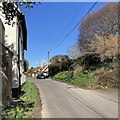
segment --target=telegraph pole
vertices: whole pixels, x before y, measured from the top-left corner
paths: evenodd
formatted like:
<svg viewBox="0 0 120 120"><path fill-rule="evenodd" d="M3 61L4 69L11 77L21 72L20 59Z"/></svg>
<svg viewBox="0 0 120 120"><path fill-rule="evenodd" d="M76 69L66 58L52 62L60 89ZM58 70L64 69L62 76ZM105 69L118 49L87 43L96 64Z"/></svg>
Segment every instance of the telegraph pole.
<svg viewBox="0 0 120 120"><path fill-rule="evenodd" d="M39 68L40 66L40 60L39 62Z"/></svg>
<svg viewBox="0 0 120 120"><path fill-rule="evenodd" d="M49 64L49 50L48 52L48 66Z"/></svg>

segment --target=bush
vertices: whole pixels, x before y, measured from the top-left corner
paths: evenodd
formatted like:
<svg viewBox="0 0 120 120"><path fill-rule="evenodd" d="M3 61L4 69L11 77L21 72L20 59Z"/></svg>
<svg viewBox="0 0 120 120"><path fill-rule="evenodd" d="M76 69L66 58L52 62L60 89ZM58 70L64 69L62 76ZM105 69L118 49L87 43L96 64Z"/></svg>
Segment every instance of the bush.
<svg viewBox="0 0 120 120"><path fill-rule="evenodd" d="M72 68L73 60L70 59L70 60L65 61L61 63L60 68L61 66L61 70L59 71L66 71L74 69Z"/></svg>
<svg viewBox="0 0 120 120"><path fill-rule="evenodd" d="M49 76L53 76L58 73L60 72L72 70L72 68L73 60L69 59L70 60L60 62L58 63L53 63L50 65L49 66Z"/></svg>
<svg viewBox="0 0 120 120"><path fill-rule="evenodd" d="M87 87L91 85L93 78L93 76L89 78L88 79L89 71L85 71L88 73L81 72L79 75L73 77L73 73L69 71L63 71L65 72L61 72L54 76L53 80L62 81L62 82L66 82L78 85L81 87Z"/></svg>
<svg viewBox="0 0 120 120"><path fill-rule="evenodd" d="M100 58L99 54L95 53L97 54L86 54L85 57L85 61L87 66L98 66L96 65L100 64Z"/></svg>
<svg viewBox="0 0 120 120"><path fill-rule="evenodd" d="M88 76L86 76L79 75L77 76L72 80L72 84L75 84L80 86L81 87L89 87L91 85L92 81L92 79L87 77Z"/></svg>
<svg viewBox="0 0 120 120"><path fill-rule="evenodd" d="M75 76L80 74L84 69L82 66L79 66L75 67L75 68L73 72L74 77Z"/></svg>
<svg viewBox="0 0 120 120"><path fill-rule="evenodd" d="M90 53L88 54L84 54L86 55L81 56L74 60L75 63L81 66L83 66L84 64L85 68L86 69L93 69L99 65L101 61L100 62L100 58L99 54L95 53L94 54Z"/></svg>
<svg viewBox="0 0 120 120"><path fill-rule="evenodd" d="M55 75L53 79L55 80L59 80L64 81L66 82L71 80L73 76L72 72L66 71L62 72L61 72L56 75Z"/></svg>
<svg viewBox="0 0 120 120"><path fill-rule="evenodd" d="M49 76L53 76L58 73L60 72L60 68L59 64L53 64L49 65Z"/></svg>
<svg viewBox="0 0 120 120"><path fill-rule="evenodd" d="M31 73L29 73L28 72L27 77L31 77Z"/></svg>

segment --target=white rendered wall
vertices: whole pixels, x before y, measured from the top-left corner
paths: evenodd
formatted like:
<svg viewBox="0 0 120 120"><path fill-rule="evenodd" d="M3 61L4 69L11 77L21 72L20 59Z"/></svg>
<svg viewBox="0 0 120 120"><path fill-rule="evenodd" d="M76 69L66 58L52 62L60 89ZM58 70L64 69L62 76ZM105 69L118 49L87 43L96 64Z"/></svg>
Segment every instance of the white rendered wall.
<svg viewBox="0 0 120 120"><path fill-rule="evenodd" d="M12 51L14 55L13 54L12 67L12 88L18 88L19 87L19 83L18 74L19 74L17 64L18 59L17 54L17 41L16 43L17 37L17 28L16 30L17 26L16 24L12 27L11 25L5 24L5 19L4 14L0 13L0 17L4 25L5 29L5 39L6 43L5 41L6 48L7 47ZM15 17L14 20L15 23L17 21Z"/></svg>
<svg viewBox="0 0 120 120"><path fill-rule="evenodd" d="M21 84L22 86L24 82L25 84L25 80L24 69L24 54L23 41L23 32L21 26L20 27L20 32L21 30L19 38L20 44L19 43L20 47L20 68L21 80Z"/></svg>
<svg viewBox="0 0 120 120"><path fill-rule="evenodd" d="M12 27L11 25L5 24L5 19L4 14L1 13L1 10L0 12L0 17L4 25L5 29L5 34L6 46L12 51L14 55L13 54L12 66L13 64L12 70L13 74L12 72L12 88L18 88L19 86L19 71L17 62L18 60L18 38L20 41L20 61L21 59L20 65L21 81L21 85L25 82L24 67L24 55L23 44L21 44L21 39L23 42L23 38L22 29L20 29L20 33L21 32L19 39L18 36L18 25L16 24L17 22L17 18L14 18L15 25ZM1 6L1 2L0 4Z"/></svg>

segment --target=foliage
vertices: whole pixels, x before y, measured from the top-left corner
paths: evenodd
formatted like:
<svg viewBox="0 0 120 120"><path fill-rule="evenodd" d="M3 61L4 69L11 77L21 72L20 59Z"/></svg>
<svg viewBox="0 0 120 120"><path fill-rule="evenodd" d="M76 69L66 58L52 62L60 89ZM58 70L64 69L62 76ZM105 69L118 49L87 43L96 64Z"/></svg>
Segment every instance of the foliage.
<svg viewBox="0 0 120 120"><path fill-rule="evenodd" d="M82 53L79 48L78 44L77 43L71 46L69 46L69 48L67 50L68 55L71 59L75 59L82 55Z"/></svg>
<svg viewBox="0 0 120 120"><path fill-rule="evenodd" d="M72 72L68 71L63 71L65 72L61 72L56 75L55 75L53 79L56 80L58 80L66 82L70 81L73 75Z"/></svg>
<svg viewBox="0 0 120 120"><path fill-rule="evenodd" d="M83 73L82 73L79 75L74 77L72 72L68 71L63 71L65 72L61 72L54 76L53 80L58 80L59 81L66 82L78 85L82 87L88 87L90 84L92 80L87 77L87 74Z"/></svg>
<svg viewBox="0 0 120 120"><path fill-rule="evenodd" d="M88 55L88 53L84 55L79 57L78 58L74 60L75 65L74 65L76 68L76 65L83 66L86 68L84 69L93 69L99 65L100 63L100 59L99 54L95 53L94 54L90 53Z"/></svg>
<svg viewBox="0 0 120 120"><path fill-rule="evenodd" d="M65 71L72 70L73 69L72 64L73 66L73 60L69 59L70 60L64 61L60 64L60 71Z"/></svg>
<svg viewBox="0 0 120 120"><path fill-rule="evenodd" d="M49 76L53 76L58 73L60 72L60 68L59 64L51 64L47 67L49 67Z"/></svg>
<svg viewBox="0 0 120 120"><path fill-rule="evenodd" d="M54 63L50 65L49 66L49 75L52 76L53 76L58 73L64 71L74 70L74 74L77 74L75 75L80 74L78 73L85 69L95 69L98 64L99 66L100 60L99 54L86 54L83 56L81 56L76 59L72 60L73 59L66 60L68 61L63 61L58 63Z"/></svg>
<svg viewBox="0 0 120 120"><path fill-rule="evenodd" d="M0 9L1 12L2 10L2 12L5 16L6 20L6 24L14 26L13 25L16 23L13 21L14 17L18 16L22 15L21 14L20 10L17 9L21 7L19 6L25 6L25 11L28 7L29 9L34 7L36 5L40 4L40 2L2 2L2 9Z"/></svg>
<svg viewBox="0 0 120 120"><path fill-rule="evenodd" d="M23 86L22 91L24 93L21 97L22 100L27 100L31 101L35 103L36 101L36 90L35 86L32 82L26 81L25 85Z"/></svg>
<svg viewBox="0 0 120 120"><path fill-rule="evenodd" d="M50 65L49 66L49 76L53 76L58 73L64 71L72 70L73 69L72 64L73 64L73 60L70 59L66 61L62 61L58 63L53 63Z"/></svg>
<svg viewBox="0 0 120 120"><path fill-rule="evenodd" d="M91 84L93 79L92 78L88 78L88 74L83 73L85 74L81 73L82 74L76 76L76 78L75 76L71 82L73 84L79 85L81 87L89 87Z"/></svg>
<svg viewBox="0 0 120 120"><path fill-rule="evenodd" d="M85 56L85 66L87 69L90 68L94 67L94 68L98 65L100 64L100 59L99 54L85 54L84 58Z"/></svg>
<svg viewBox="0 0 120 120"><path fill-rule="evenodd" d="M98 41L93 42L96 44L97 48L96 49L100 55L101 59L104 60L109 60L107 59L111 60L109 59L113 60L115 56L116 57L118 54L118 36L116 35L117 36L110 35L109 38L103 40L102 38L98 38Z"/></svg>
<svg viewBox="0 0 120 120"><path fill-rule="evenodd" d="M107 4L101 7L100 10L96 10L98 11L93 12L86 17L86 19L84 19L79 27L79 49L83 50L85 52L99 52L99 47L98 49L100 41L101 43L105 42L103 41L109 39L111 35L114 36L116 36L118 33L118 3L107 3Z"/></svg>
<svg viewBox="0 0 120 120"><path fill-rule="evenodd" d="M67 55L57 55L55 56L50 59L51 63L59 63L65 61L67 61L69 59Z"/></svg>
<svg viewBox="0 0 120 120"><path fill-rule="evenodd" d="M24 61L25 67L25 73L27 71L29 67L29 63L28 60L25 59Z"/></svg>
<svg viewBox="0 0 120 120"><path fill-rule="evenodd" d="M30 72L29 74L28 72L27 77L32 77Z"/></svg>
<svg viewBox="0 0 120 120"><path fill-rule="evenodd" d="M32 116L32 112L34 108L36 101L36 96L37 98L36 93L36 89L33 83L32 83L28 81L27 80L23 87L22 92L22 93L21 97L15 100L14 101L13 103L5 107L4 108L2 112L2 118L31 118Z"/></svg>
<svg viewBox="0 0 120 120"><path fill-rule="evenodd" d="M73 74L75 76L80 74L84 69L84 67L82 66L77 65L74 69Z"/></svg>
<svg viewBox="0 0 120 120"><path fill-rule="evenodd" d="M110 88L116 88L118 86L119 76L117 72L115 71L117 71L116 67L118 67L118 63L114 62L116 63L108 63L108 65L106 66L101 66L93 70L88 69L84 70L78 74L76 75L72 75L74 74L70 71L67 71L61 72L54 76L53 79L54 80L65 82L66 82L77 85L81 87L83 87L91 89L98 89L105 88L103 89Z"/></svg>

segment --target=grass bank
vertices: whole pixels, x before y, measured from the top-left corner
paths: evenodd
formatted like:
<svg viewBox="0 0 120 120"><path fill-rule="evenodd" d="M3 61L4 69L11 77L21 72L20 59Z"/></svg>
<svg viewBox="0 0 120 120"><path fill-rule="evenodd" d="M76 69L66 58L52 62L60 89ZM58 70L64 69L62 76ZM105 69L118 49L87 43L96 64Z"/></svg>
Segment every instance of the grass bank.
<svg viewBox="0 0 120 120"><path fill-rule="evenodd" d="M65 72L61 72L54 76L53 79L54 80L60 81L73 84L77 85L81 87L90 87L92 85L93 81L93 79L97 77L97 74L95 74L95 71L85 71L80 73L79 75L73 76L72 72L68 71L63 71Z"/></svg>
<svg viewBox="0 0 120 120"><path fill-rule="evenodd" d="M2 114L2 118L31 118L32 116L32 112L34 109L36 102L37 95L36 93L36 89L34 84L28 81L26 81L26 83L24 85L22 89L22 93L21 95L18 99L14 99L12 104L9 105L3 108Z"/></svg>
<svg viewBox="0 0 120 120"><path fill-rule="evenodd" d="M54 80L60 81L73 84L78 85L78 86L90 89L100 89L113 88L117 88L118 82L117 84L118 80L117 82L118 78L116 74L115 76L116 70L117 72L116 65L110 64L108 65L111 65L106 67L106 68L103 66L94 70L85 70L79 73L81 74L74 76L72 71L67 71L61 72L54 76L53 79ZM111 75L113 76L110 76Z"/></svg>

